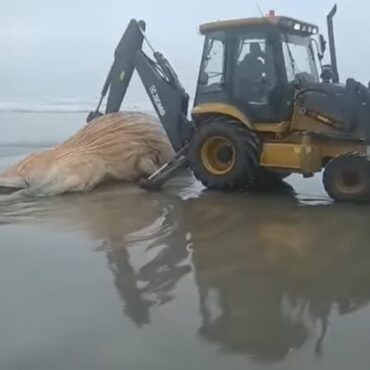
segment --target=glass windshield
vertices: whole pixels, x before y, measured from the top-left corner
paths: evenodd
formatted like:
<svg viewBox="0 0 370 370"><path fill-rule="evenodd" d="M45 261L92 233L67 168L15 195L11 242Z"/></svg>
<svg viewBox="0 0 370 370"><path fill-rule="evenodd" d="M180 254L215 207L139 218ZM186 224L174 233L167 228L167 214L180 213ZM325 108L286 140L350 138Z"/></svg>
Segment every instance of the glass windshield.
<svg viewBox="0 0 370 370"><path fill-rule="evenodd" d="M298 78L310 82L318 82L319 80L315 57L310 38L286 34L282 34L283 50L288 82L292 82Z"/></svg>
<svg viewBox="0 0 370 370"><path fill-rule="evenodd" d="M206 86L219 85L223 83L224 77L224 69L225 47L223 39L224 35L223 33L217 34L212 35L212 38L207 38L205 46L204 55L204 59L202 69L201 81L202 85Z"/></svg>
<svg viewBox="0 0 370 370"><path fill-rule="evenodd" d="M266 32L247 32L238 34L238 42L237 57L234 76L234 95L250 104L268 104L271 92L276 84L276 79L273 49L273 43L269 42Z"/></svg>

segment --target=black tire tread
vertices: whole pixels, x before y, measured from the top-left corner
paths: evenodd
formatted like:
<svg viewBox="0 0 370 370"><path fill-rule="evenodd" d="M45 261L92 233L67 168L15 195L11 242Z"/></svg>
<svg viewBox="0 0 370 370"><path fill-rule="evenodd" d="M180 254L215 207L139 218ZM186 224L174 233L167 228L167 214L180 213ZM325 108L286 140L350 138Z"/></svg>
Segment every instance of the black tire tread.
<svg viewBox="0 0 370 370"><path fill-rule="evenodd" d="M330 160L327 164L324 172L323 179L323 184L326 191L332 199L336 201L349 202L370 202L370 163L367 158L356 153L347 153L339 156ZM369 176L369 180L366 185L362 191L356 194L341 194L338 190L333 187L332 182L332 177L331 170L332 172L332 167L338 164L338 162L346 158L356 159L363 162L363 164L368 166L367 172Z"/></svg>
<svg viewBox="0 0 370 370"><path fill-rule="evenodd" d="M260 140L257 134L243 125L242 123L231 118L223 116L212 116L205 122L201 123L200 129L194 134L203 136L203 132L208 132L214 129L216 131L220 128L231 133L232 137L237 137L237 147L247 155L239 157L239 170L232 176L228 176L223 179L205 175L205 173L202 165L194 152L197 151L197 137L195 147L190 143L189 158L189 162L195 176L205 186L210 189L221 190L247 190L253 187L256 172L259 165L259 160L261 153L261 145Z"/></svg>

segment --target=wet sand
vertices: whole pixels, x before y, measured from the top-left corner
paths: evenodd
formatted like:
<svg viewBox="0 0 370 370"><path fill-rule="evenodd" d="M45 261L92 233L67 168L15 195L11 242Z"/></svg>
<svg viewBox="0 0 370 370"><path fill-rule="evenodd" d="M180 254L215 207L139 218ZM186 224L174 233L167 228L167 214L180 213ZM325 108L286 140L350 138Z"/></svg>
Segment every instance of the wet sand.
<svg viewBox="0 0 370 370"><path fill-rule="evenodd" d="M0 198L0 370L16 370L187 369L311 369L369 369L370 313L370 249L369 206L340 205L332 203L322 189L320 175L308 181L293 176L288 179L289 186L277 194L226 194L206 191L185 172L160 192L147 192L130 185L106 187L92 193L37 200L25 200L19 203ZM26 154L60 141L80 127L84 119L84 114L0 114L0 170Z"/></svg>

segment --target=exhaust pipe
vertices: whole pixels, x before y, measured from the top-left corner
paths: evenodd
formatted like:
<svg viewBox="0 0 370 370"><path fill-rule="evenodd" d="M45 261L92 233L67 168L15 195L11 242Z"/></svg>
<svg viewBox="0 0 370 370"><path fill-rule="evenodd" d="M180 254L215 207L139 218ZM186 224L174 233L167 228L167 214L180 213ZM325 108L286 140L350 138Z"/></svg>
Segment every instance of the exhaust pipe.
<svg viewBox="0 0 370 370"><path fill-rule="evenodd" d="M330 12L327 17L328 31L329 42L330 52L331 63L333 72L333 83L338 83L339 81L339 75L337 61L336 50L335 41L334 30L333 19L337 11L337 6L336 3Z"/></svg>

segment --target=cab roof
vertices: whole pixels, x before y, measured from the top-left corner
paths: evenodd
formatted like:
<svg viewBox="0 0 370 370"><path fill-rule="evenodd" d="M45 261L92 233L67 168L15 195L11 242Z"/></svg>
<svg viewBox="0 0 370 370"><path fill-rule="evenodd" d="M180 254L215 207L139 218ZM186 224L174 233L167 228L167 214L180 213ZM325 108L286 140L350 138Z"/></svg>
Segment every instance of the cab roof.
<svg viewBox="0 0 370 370"><path fill-rule="evenodd" d="M265 16L267 17L246 18L230 20L218 21L202 24L200 27L200 33L205 34L215 31L222 31L234 28L241 28L247 26L270 25L276 25L286 29L287 30L293 32L310 35L313 34L317 34L319 30L317 26L312 24L291 18L282 16Z"/></svg>

